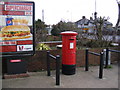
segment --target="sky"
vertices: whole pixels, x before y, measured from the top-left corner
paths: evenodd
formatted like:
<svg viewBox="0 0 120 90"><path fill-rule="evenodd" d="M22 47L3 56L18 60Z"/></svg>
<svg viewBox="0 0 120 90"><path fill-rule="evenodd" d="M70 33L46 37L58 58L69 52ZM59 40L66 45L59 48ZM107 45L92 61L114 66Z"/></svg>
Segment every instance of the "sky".
<svg viewBox="0 0 120 90"><path fill-rule="evenodd" d="M49 25L57 24L58 22L62 20L62 21L66 21L66 22L70 21L75 22L81 19L83 17L81 16L86 16L87 20L88 19L91 17L93 17L93 13L95 12L95 0L27 0L30 1L34 1L35 3L35 19L38 20L36 19L41 19L42 21L42 10L44 10L44 22ZM115 26L117 22L118 16L118 6L116 0L96 0L96 10L98 14L97 13L98 18L100 16L107 18L109 17L109 18L108 22L109 21L114 24L112 25ZM22 0L24 1L26 0Z"/></svg>
<svg viewBox="0 0 120 90"><path fill-rule="evenodd" d="M36 10L35 8L36 16L35 15L37 21L38 18L42 19L42 10L44 10L44 22L47 24L52 24L50 25L58 23L60 20L67 21L65 22L70 21L75 22L81 19L83 17L81 16L86 16L86 18L94 17L93 16L94 11L95 13L95 0L34 0L36 5ZM118 6L116 0L96 0L96 10L98 14L98 16L102 16L103 17L105 16L107 19L109 16L109 21L113 23L114 26L117 22L118 16Z"/></svg>

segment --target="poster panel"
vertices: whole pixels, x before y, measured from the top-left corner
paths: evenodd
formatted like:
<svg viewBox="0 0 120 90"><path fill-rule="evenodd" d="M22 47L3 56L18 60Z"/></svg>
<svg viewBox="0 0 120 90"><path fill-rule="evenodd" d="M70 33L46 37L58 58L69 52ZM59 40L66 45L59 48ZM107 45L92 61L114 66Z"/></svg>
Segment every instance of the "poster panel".
<svg viewBox="0 0 120 90"><path fill-rule="evenodd" d="M1 48L0 52L4 54L5 53L34 53L34 2L0 2L0 50Z"/></svg>

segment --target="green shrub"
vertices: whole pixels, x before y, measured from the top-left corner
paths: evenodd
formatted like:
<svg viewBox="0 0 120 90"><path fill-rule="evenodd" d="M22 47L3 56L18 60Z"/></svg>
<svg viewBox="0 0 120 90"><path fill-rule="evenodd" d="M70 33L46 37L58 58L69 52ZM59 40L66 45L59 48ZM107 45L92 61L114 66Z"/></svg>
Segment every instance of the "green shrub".
<svg viewBox="0 0 120 90"><path fill-rule="evenodd" d="M51 48L47 45L43 43L39 43L41 44L37 44L36 49L37 50L51 50Z"/></svg>
<svg viewBox="0 0 120 90"><path fill-rule="evenodd" d="M108 64L107 69L111 69L112 67L113 66L109 65Z"/></svg>

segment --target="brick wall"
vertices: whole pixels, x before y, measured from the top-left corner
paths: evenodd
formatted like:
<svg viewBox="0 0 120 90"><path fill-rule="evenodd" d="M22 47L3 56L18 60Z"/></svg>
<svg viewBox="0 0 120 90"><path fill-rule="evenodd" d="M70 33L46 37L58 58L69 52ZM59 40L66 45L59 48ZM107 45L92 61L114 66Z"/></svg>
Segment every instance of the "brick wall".
<svg viewBox="0 0 120 90"><path fill-rule="evenodd" d="M30 71L37 71L46 70L46 65L47 55L47 51L36 51L36 54L33 56L32 57L28 57L26 58L27 62L27 70ZM56 55L61 53L61 51L59 50L50 50L50 52L52 55ZM50 63L51 69L55 69L55 60L54 59L50 59L51 61L51 65Z"/></svg>
<svg viewBox="0 0 120 90"><path fill-rule="evenodd" d="M46 70L46 62L47 56L46 58L47 54L47 51L36 51L36 54L35 55L31 57L27 57L25 58L27 62L27 69L29 72L33 71L37 71ZM85 62L85 50L77 50L76 55L76 63L77 67L84 66ZM89 64L92 65L99 65L99 60L100 60L99 56L97 56L89 54ZM119 60L119 56L120 54L118 53L111 53L111 61L113 62ZM52 50L49 52L53 55L59 55L57 54L61 55L61 50ZM101 49L96 48L97 49L91 49L89 50L97 53L99 53L103 50L100 48ZM51 59L51 69L55 69L55 60ZM117 50L119 49L120 50L119 48L113 48L111 49Z"/></svg>

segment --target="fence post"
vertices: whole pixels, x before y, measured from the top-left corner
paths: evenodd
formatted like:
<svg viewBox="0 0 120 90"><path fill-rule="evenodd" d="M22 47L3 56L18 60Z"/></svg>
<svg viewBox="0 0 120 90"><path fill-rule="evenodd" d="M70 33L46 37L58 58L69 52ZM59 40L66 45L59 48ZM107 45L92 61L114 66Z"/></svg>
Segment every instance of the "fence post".
<svg viewBox="0 0 120 90"><path fill-rule="evenodd" d="M50 76L51 75L50 70L50 61L49 57L50 51L47 51L47 76Z"/></svg>
<svg viewBox="0 0 120 90"><path fill-rule="evenodd" d="M88 49L87 47L85 54L85 71L88 71L89 67L88 56Z"/></svg>
<svg viewBox="0 0 120 90"><path fill-rule="evenodd" d="M109 67L108 66L108 60L109 54L109 50L110 49L106 48L106 61L105 68Z"/></svg>
<svg viewBox="0 0 120 90"><path fill-rule="evenodd" d="M103 51L103 61L105 62L103 62L105 66L106 64L106 49L101 50Z"/></svg>
<svg viewBox="0 0 120 90"><path fill-rule="evenodd" d="M56 85L60 85L60 55L57 55L56 58Z"/></svg>
<svg viewBox="0 0 120 90"><path fill-rule="evenodd" d="M100 55L100 61L99 74L99 78L102 79L103 77L103 52L101 52Z"/></svg>

